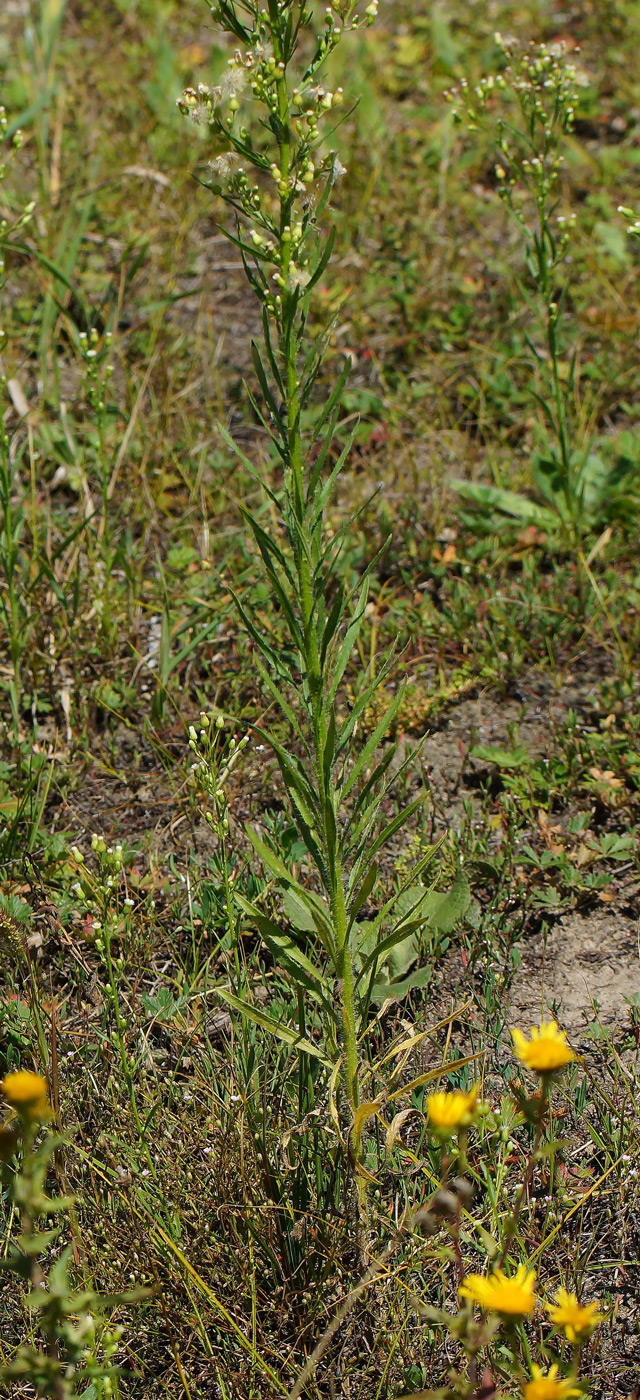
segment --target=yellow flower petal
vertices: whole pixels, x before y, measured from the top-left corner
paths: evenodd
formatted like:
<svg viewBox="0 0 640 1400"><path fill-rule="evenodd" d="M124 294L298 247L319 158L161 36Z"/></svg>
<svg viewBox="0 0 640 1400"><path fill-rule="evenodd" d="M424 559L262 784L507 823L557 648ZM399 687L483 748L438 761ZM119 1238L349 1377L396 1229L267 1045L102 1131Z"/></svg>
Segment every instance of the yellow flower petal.
<svg viewBox="0 0 640 1400"><path fill-rule="evenodd" d="M48 1109L46 1080L41 1076L28 1071L12 1071L5 1076L0 1085L0 1090L9 1103L23 1118L38 1119L46 1117Z"/></svg>
<svg viewBox="0 0 640 1400"><path fill-rule="evenodd" d="M460 1128L467 1127L474 1121L478 1111L477 1086L469 1092L455 1091L447 1092L443 1091L429 1095L427 1099L427 1111L430 1125L439 1132L449 1134Z"/></svg>
<svg viewBox="0 0 640 1400"><path fill-rule="evenodd" d="M558 1378L558 1365L553 1365L545 1376L535 1363L532 1367L532 1380L526 1383L523 1390L524 1400L567 1400L571 1397L578 1397L582 1392L573 1385L571 1379Z"/></svg>
<svg viewBox="0 0 640 1400"><path fill-rule="evenodd" d="M541 1022L539 1026L531 1028L531 1037L529 1041L520 1029L514 1028L512 1032L515 1053L520 1061L533 1071L543 1076L552 1074L567 1065L576 1058L575 1053L566 1041L566 1034L552 1021L547 1023Z"/></svg>
<svg viewBox="0 0 640 1400"><path fill-rule="evenodd" d="M564 1288L560 1288L555 1296L555 1303L544 1305L555 1327L563 1330L568 1342L573 1343L589 1335L598 1325L602 1319L602 1315L599 1311L597 1302L581 1305L576 1295L568 1293Z"/></svg>
<svg viewBox="0 0 640 1400"><path fill-rule="evenodd" d="M536 1304L534 1289L536 1275L534 1271L528 1269L526 1265L521 1265L514 1276L510 1278L499 1269L488 1276L469 1274L460 1289L460 1295L469 1299L488 1311L494 1311L506 1317L523 1317L532 1315Z"/></svg>

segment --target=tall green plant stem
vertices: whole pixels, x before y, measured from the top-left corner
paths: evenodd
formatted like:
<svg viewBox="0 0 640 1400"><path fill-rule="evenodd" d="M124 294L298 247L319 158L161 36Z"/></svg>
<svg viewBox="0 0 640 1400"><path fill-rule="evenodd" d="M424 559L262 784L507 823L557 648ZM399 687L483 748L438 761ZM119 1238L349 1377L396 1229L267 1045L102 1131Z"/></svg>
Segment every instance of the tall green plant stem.
<svg viewBox="0 0 640 1400"><path fill-rule="evenodd" d="M300 385L298 374L295 295L285 290L283 297L282 333L279 343L285 371L287 433L292 505L294 513L294 547L305 654L303 658L311 700L316 783L322 795L325 818L323 835L331 886L331 913L337 956L337 964L341 1001L346 1095L354 1113L359 1103L357 1046L353 966L348 936L348 923L342 866L337 845L333 847L326 821L329 811L334 826L337 806L331 766L325 763L328 721L316 626L312 571L309 549L312 545L311 533L307 528L308 504L305 496L304 451L301 428ZM291 163L291 110L285 70L278 80L278 108L281 125L280 166L283 187L288 182ZM286 285L291 263L290 239L286 237L291 221L293 199L288 193L281 196L279 226L282 252L281 275ZM282 49L276 37L277 27L274 23L274 55L278 64L283 62ZM277 19L277 0L270 0L272 19Z"/></svg>

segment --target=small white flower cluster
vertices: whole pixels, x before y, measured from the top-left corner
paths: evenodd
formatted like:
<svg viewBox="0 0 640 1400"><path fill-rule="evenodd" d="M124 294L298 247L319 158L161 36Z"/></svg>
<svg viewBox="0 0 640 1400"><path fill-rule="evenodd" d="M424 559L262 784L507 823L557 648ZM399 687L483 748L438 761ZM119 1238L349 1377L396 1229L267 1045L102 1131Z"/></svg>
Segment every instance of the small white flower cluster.
<svg viewBox="0 0 640 1400"><path fill-rule="evenodd" d="M214 810L205 809L205 819L212 825L218 825L219 834L226 834L229 828L228 810L225 786L234 767L250 740L248 733L238 741L235 736L231 736L224 757L222 750L223 735L225 724L224 717L219 714L214 718L201 711L199 734L194 725L189 726L189 747L196 756L196 761L192 764L191 771L196 786L213 804Z"/></svg>

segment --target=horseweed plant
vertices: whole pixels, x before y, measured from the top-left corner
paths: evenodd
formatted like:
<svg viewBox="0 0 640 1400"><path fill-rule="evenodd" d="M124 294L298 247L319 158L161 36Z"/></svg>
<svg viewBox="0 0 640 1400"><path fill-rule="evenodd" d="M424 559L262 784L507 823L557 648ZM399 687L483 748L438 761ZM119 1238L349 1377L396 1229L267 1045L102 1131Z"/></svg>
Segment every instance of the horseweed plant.
<svg viewBox="0 0 640 1400"><path fill-rule="evenodd" d="M632 464L623 459L609 467L596 451L590 434L585 434L578 420L576 370L578 346L571 346L566 312L571 240L576 221L574 213L559 211L564 139L572 131L581 75L575 65L567 60L562 45L521 47L497 34L496 43L506 62L503 71L483 77L473 89L464 81L448 93L456 122L466 121L468 131L484 131L496 153L494 171L498 194L524 238L530 284L520 283L521 296L531 313L535 330L525 338L536 380L530 391L542 414L544 429L543 449L534 456L533 481L539 501L500 488L459 481L453 484L459 493L486 514L536 527L574 543L608 518L628 510L629 499L622 489Z"/></svg>
<svg viewBox="0 0 640 1400"><path fill-rule="evenodd" d="M63 1143L62 1137L42 1129L51 1117L45 1078L26 1069L8 1073L0 1085L1 1093L11 1113L0 1131L0 1153L5 1187L12 1206L11 1220L19 1219L20 1231L0 1262L1 1267L28 1286L27 1306L39 1319L40 1341L21 1345L8 1362L0 1366L0 1382L9 1387L29 1383L39 1395L65 1400L91 1395L100 1400L117 1395L120 1369L114 1362L123 1328L109 1325L101 1318L104 1311L130 1303L144 1295L139 1291L117 1295L100 1295L90 1288L74 1289L69 1277L71 1246L63 1247L47 1273L41 1259L57 1252L64 1227L40 1228L40 1223L71 1209L72 1199L51 1197L46 1193L46 1180L51 1160Z"/></svg>
<svg viewBox="0 0 640 1400"><path fill-rule="evenodd" d="M428 890L421 888L399 909L395 896L364 926L356 920L377 884L379 850L423 802L420 796L384 826L380 818L395 749L376 755L402 700L399 691L359 752L355 747L356 734L375 692L388 676L394 657L387 653L373 682L365 681L347 714L340 707L340 687L363 625L373 562L352 594L340 576L339 561L350 520L333 533L326 528L327 509L350 446L335 450L335 432L348 373L345 367L330 392L320 380L332 327L310 341L307 331L312 296L329 263L336 232L322 233L332 193L345 169L328 141L345 98L320 84L320 70L346 34L373 23L376 0L358 17L354 0L340 0L325 11L322 29L313 35L313 12L304 0L272 0L264 9L249 0L223 0L211 10L218 24L238 45L218 87L187 88L178 102L182 112L209 127L218 151L202 178L234 215L226 236L240 249L246 276L262 307L262 349L251 347L261 398L250 392L252 406L282 466L282 489L261 482L281 524L269 530L245 509L286 637L269 631L237 600L237 605L256 651L261 679L291 730L293 749L257 726L253 732L275 753L313 880L304 886L277 852L255 831L248 833L256 851L282 895L293 934L286 934L253 902L234 897L298 992L298 1027L295 1035L273 1022L282 1039L305 1040L300 1019L305 1005L323 1009L339 1043L319 1047L307 1039L305 1049L343 1068L343 1086L351 1115L351 1155L359 1166L361 1076L358 1010L374 998L382 969L396 946L411 947L405 972L418 956L410 942L429 921ZM388 995L396 999L427 974L420 968ZM411 876L415 884L433 854L429 851ZM247 999L240 1003L244 1015L259 1018ZM198 767L210 763L206 740ZM240 102L247 100L247 116L239 117ZM221 429L228 447L237 452L231 438Z"/></svg>

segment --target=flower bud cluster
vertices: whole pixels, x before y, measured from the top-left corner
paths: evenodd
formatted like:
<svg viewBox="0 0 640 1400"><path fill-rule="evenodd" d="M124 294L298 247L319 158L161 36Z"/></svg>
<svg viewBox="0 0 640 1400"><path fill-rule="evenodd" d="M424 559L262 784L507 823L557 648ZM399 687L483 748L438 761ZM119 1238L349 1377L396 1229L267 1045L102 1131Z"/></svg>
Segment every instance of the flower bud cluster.
<svg viewBox="0 0 640 1400"><path fill-rule="evenodd" d="M190 769L195 790L206 799L205 818L211 825L216 825L220 834L225 835L229 828L228 805L225 786L238 760L250 742L250 737L247 733L238 741L233 734L225 744L225 721L222 715L213 716L201 711L199 732L194 724L189 727L189 747L196 757Z"/></svg>
<svg viewBox="0 0 640 1400"><path fill-rule="evenodd" d="M96 858L97 870L88 866L81 850L76 846L72 846L70 852L77 868L77 877L70 886L71 892L83 905L85 912L84 935L88 942L93 943L101 957L104 952L105 930L115 932L121 923L121 916L118 912L120 906L118 896L124 864L124 853L122 844L108 845L101 833L93 832L91 840L91 849ZM127 897L124 901L124 913L128 914L134 903Z"/></svg>
<svg viewBox="0 0 640 1400"><path fill-rule="evenodd" d="M625 206L620 205L617 210L626 219L630 221L626 230L629 235L640 238L640 219L634 214L633 210Z"/></svg>
<svg viewBox="0 0 640 1400"><path fill-rule="evenodd" d="M312 24L313 14L303 4L292 27L290 0L277 0L267 8L249 0L236 17L234 0L227 7L212 5L212 15L227 33L244 39L244 47L236 49L217 85L203 83L185 89L176 105L191 120L212 130L219 151L208 164L212 188L248 226L240 241L244 253L256 263L257 275L251 281L266 310L282 331L287 314L311 280L311 269L320 238L314 215L315 204L325 200L344 170L335 151L325 150L324 124L344 102L343 88L330 88L318 82L320 68L347 31L369 26L376 17L378 0L371 0L363 15L356 14L356 0L336 0L326 8L321 29L312 36L313 52L296 85L289 82L300 28ZM243 94L248 99L246 125L239 115ZM269 152L263 132L270 132L276 141ZM257 126L251 104L263 109ZM260 134L254 146L254 129Z"/></svg>
<svg viewBox="0 0 640 1400"><path fill-rule="evenodd" d="M503 162L495 168L504 193L521 179L545 197L557 180L561 165L558 149L560 133L572 130L579 78L574 64L567 62L562 44L549 47L543 44L522 49L496 34L495 41L507 61L504 71L483 77L472 89L464 78L458 88L449 90L444 96L453 106L454 120L465 121L469 130L496 128L493 132ZM498 98L517 103L522 121L517 127L511 120L508 126L499 113Z"/></svg>

